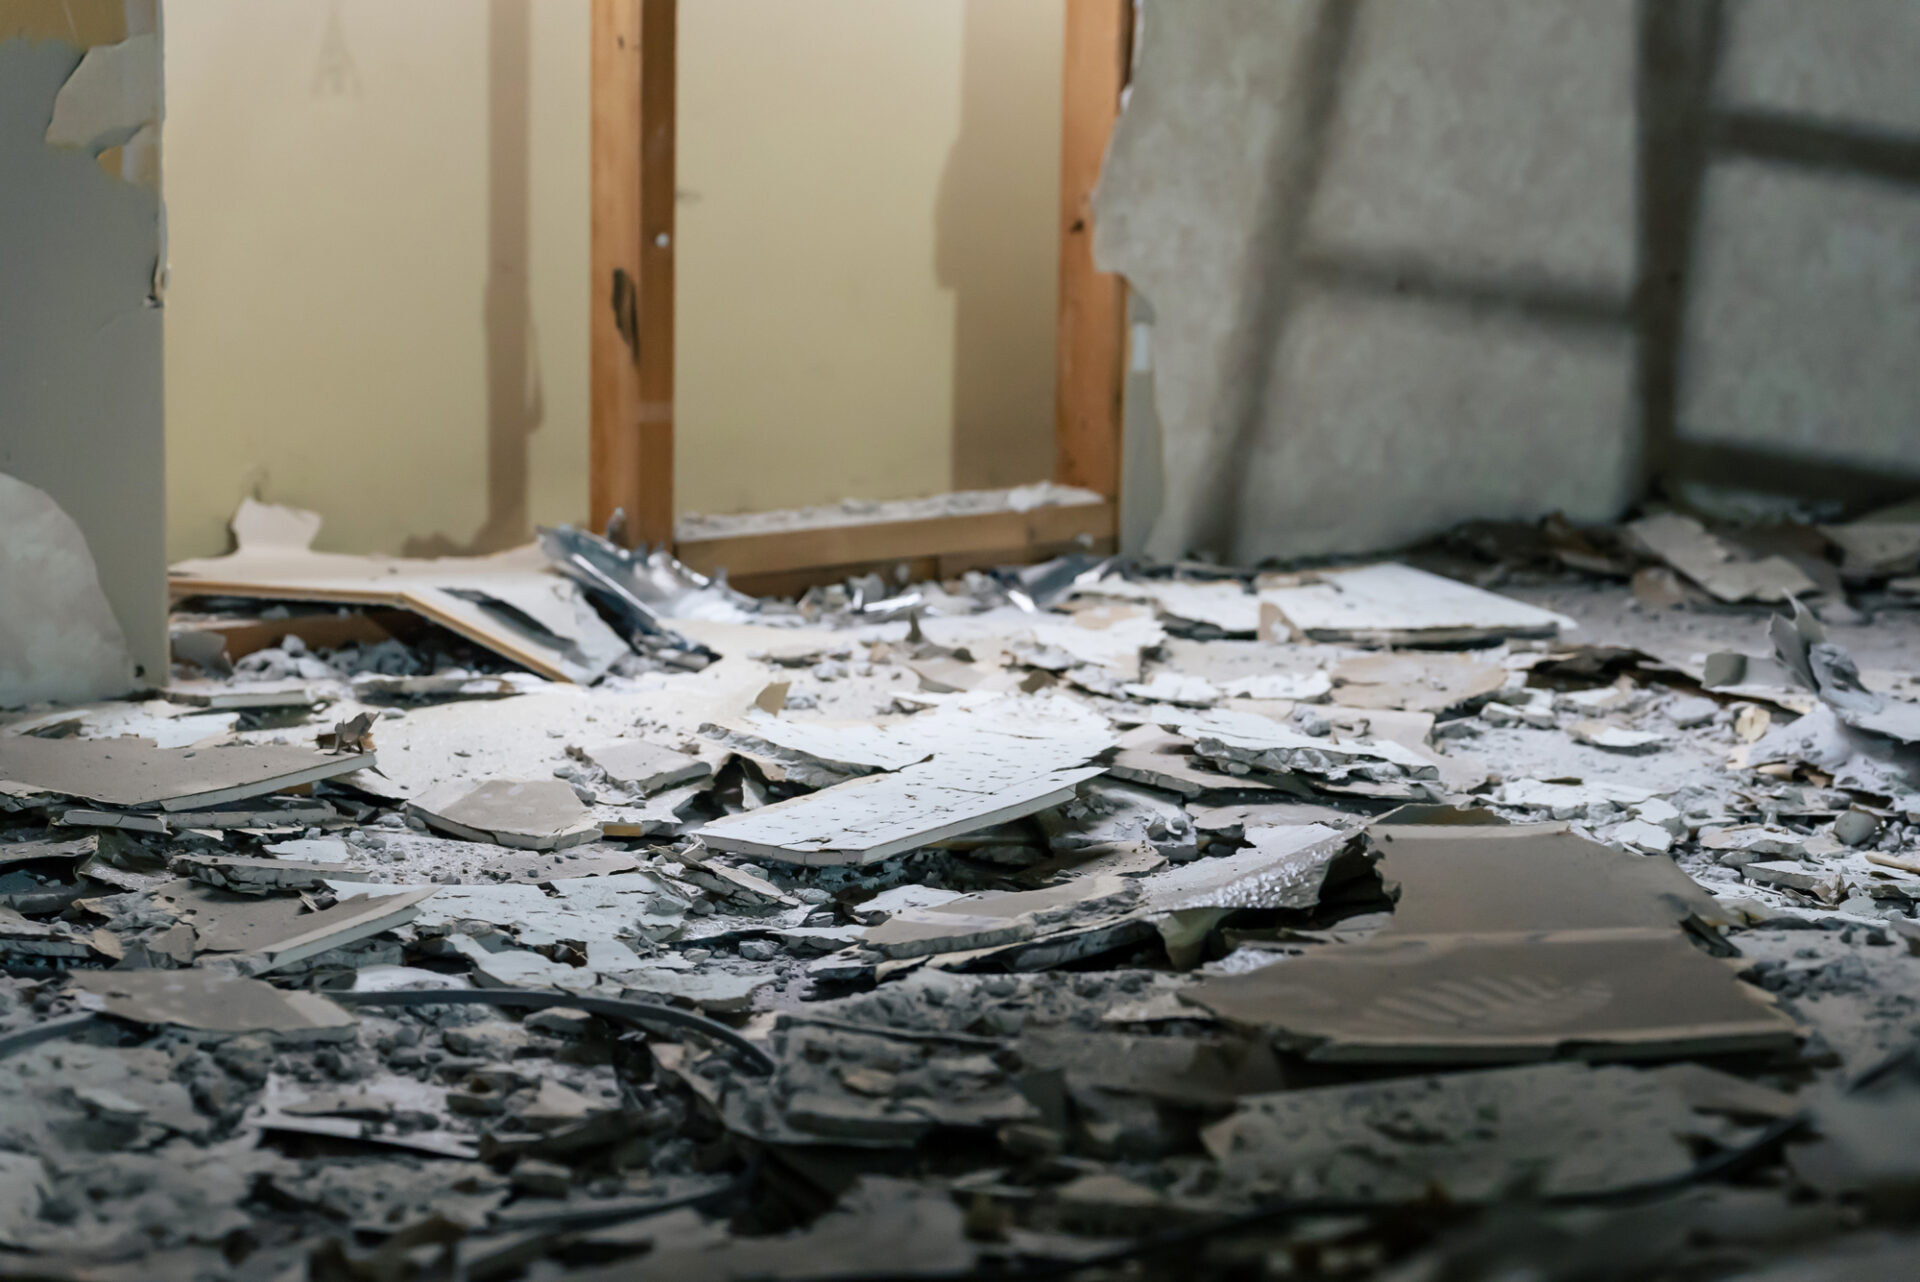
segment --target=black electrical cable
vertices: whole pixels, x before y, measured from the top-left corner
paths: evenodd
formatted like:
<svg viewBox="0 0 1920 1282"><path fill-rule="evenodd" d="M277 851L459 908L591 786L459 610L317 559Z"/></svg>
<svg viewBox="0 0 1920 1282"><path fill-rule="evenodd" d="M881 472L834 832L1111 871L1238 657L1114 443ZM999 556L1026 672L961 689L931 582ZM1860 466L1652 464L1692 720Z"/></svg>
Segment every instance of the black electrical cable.
<svg viewBox="0 0 1920 1282"><path fill-rule="evenodd" d="M567 1007L636 1025L661 1025L694 1030L735 1051L759 1074L772 1074L775 1064L763 1049L730 1028L704 1016L674 1007L651 1003L531 989L478 988L450 989L411 989L375 992L321 990L323 995L344 1005L405 1006L475 1004L536 1009Z"/></svg>

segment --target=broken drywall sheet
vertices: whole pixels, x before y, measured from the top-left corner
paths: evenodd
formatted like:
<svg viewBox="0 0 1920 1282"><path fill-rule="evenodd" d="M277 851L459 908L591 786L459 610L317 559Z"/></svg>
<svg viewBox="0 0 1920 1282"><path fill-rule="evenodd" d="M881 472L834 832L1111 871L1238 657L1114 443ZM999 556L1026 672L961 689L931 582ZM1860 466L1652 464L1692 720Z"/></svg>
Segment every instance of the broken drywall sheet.
<svg viewBox="0 0 1920 1282"><path fill-rule="evenodd" d="M165 574L163 371L162 317L152 298L163 251L158 192L115 180L85 151L48 145L45 137L56 99L81 56L65 39L0 41L0 252L0 295L12 315L32 317L32 324L13 326L0 350L0 471L47 493L82 530L103 590L140 678L159 685L168 671ZM157 64L158 51L149 38L144 47Z"/></svg>
<svg viewBox="0 0 1920 1282"><path fill-rule="evenodd" d="M47 493L11 476L0 474L0 615L0 708L46 701L77 702L109 698L130 692L134 688L133 663L119 624L101 588L97 570L83 532Z"/></svg>
<svg viewBox="0 0 1920 1282"><path fill-rule="evenodd" d="M1473 655L1438 653L1382 653L1350 657L1336 664L1329 675L1338 683L1337 701L1345 707L1393 709L1439 713L1485 700L1504 687L1508 674L1504 667Z"/></svg>
<svg viewBox="0 0 1920 1282"><path fill-rule="evenodd" d="M1650 556L1659 559L1724 603L1778 602L1816 592L1819 588L1803 570L1783 556L1745 557L1692 518L1670 513L1635 520L1623 527L1627 538Z"/></svg>
<svg viewBox="0 0 1920 1282"><path fill-rule="evenodd" d="M278 989L267 983L213 968L77 973L71 978L72 987L90 996L96 1008L117 1018L141 1023L174 1025L200 1031L238 1033L259 1031L316 1036L341 1033L356 1022L350 1013L318 994Z"/></svg>
<svg viewBox="0 0 1920 1282"><path fill-rule="evenodd" d="M31 792L84 799L108 806L181 812L257 797L344 774L376 764L374 754L330 754L290 744L221 743L202 747L160 748L148 740L131 737L108 739L53 739L17 734L0 737L0 780Z"/></svg>
<svg viewBox="0 0 1920 1282"><path fill-rule="evenodd" d="M1069 800L1081 784L1104 773L1101 767L1025 770L966 759L949 767L937 761L891 774L865 776L810 795L780 802L711 822L694 831L710 848L804 864L860 864L872 862L947 838L973 832L1041 811Z"/></svg>
<svg viewBox="0 0 1920 1282"><path fill-rule="evenodd" d="M1259 627L1259 599L1239 580L1204 582L1157 579L1131 579L1116 577L1105 578L1075 590L1070 595L1085 598L1111 598L1152 603L1161 618L1187 628L1204 627L1229 637L1251 637Z"/></svg>
<svg viewBox="0 0 1920 1282"><path fill-rule="evenodd" d="M1291 775L1312 776L1319 786L1336 787L1371 784L1401 790L1409 799L1427 799L1435 790L1421 781L1440 781L1439 758L1422 754L1387 737L1337 733L1329 726L1318 736L1256 713L1226 710L1163 714L1161 724L1193 742L1195 753L1228 774L1281 778Z"/></svg>
<svg viewBox="0 0 1920 1282"><path fill-rule="evenodd" d="M809 864L866 863L1047 809L1071 798L1081 784L1104 773L1102 767L1083 764L1109 751L1115 743L1106 718L1067 698L963 694L933 710L886 729L853 727L824 741L823 752L872 756L875 748L912 763L889 773L865 775L812 793L712 821L694 832L714 849ZM808 727L768 719L757 723L766 734L779 725L784 733Z"/></svg>
<svg viewBox="0 0 1920 1282"><path fill-rule="evenodd" d="M1824 629L1815 617L1796 602L1792 619L1775 614L1767 624L1775 656L1798 683L1817 694L1848 726L1910 744L1920 744L1920 705L1867 688L1851 655L1828 640Z"/></svg>
<svg viewBox="0 0 1920 1282"><path fill-rule="evenodd" d="M1233 1023L1266 1028L1313 1059L1350 1062L1465 1063L1542 1059L1575 1051L1587 1059L1652 1059L1790 1048L1796 1040L1796 1025L1760 990L1741 983L1729 963L1706 955L1677 929L1377 937L1369 942L1337 945L1245 973L1209 980L1191 991L1189 999Z"/></svg>
<svg viewBox="0 0 1920 1282"><path fill-rule="evenodd" d="M1592 3L1355 6L1294 0L1147 0L1141 6L1130 87L1095 193L1095 260L1152 302L1154 396L1160 421L1164 503L1145 550L1166 560L1203 550L1231 563L1402 546L1470 517L1533 517L1561 509L1575 520L1610 519L1632 498L1633 344L1626 328L1542 320L1498 306L1436 302L1402 277L1532 282L1589 292L1624 310L1633 291L1633 31L1630 5ZM1537 425L1556 424L1550 445Z"/></svg>
<svg viewBox="0 0 1920 1282"><path fill-rule="evenodd" d="M867 773L897 771L927 758L931 752L910 721L897 727L864 722L796 721L779 718L754 708L741 718L701 726L702 733L729 749L753 758L773 778L788 780L804 787L823 788Z"/></svg>
<svg viewBox="0 0 1920 1282"><path fill-rule="evenodd" d="M1246 775L1230 775L1214 767L1210 760L1196 755L1190 740L1145 723L1124 734L1119 741L1119 750L1109 764L1109 772L1116 778L1141 783L1189 798L1219 792L1269 792L1279 790L1280 784Z"/></svg>
<svg viewBox="0 0 1920 1282"><path fill-rule="evenodd" d="M476 785L463 781L438 785L411 801L408 812L429 826L462 838L525 850L557 850L598 839L603 831L594 824L591 812L564 780L551 778L527 780L490 780Z"/></svg>
<svg viewBox="0 0 1920 1282"><path fill-rule="evenodd" d="M1252 829L1245 834L1250 845L1232 854L1191 861L1150 874L1142 882L1144 902L1155 913L1172 913L1195 909L1238 909L1305 910L1316 906L1334 863L1353 845L1353 835L1319 823Z"/></svg>
<svg viewBox="0 0 1920 1282"><path fill-rule="evenodd" d="M1268 578L1261 584L1263 640L1354 641L1388 645L1453 644L1518 637L1550 638L1577 625L1565 616L1412 567L1387 563L1356 568Z"/></svg>
<svg viewBox="0 0 1920 1282"><path fill-rule="evenodd" d="M1633 856L1582 838L1559 825L1400 824L1371 827L1383 882L1400 897L1390 922L1371 938L1206 983L1191 998L1229 1021L1271 1028L1314 1057L1362 1062L1460 1062L1545 1058L1576 1048L1586 1057L1663 1058L1710 1051L1779 1048L1793 1043L1796 1027L1761 991L1742 984L1728 965L1697 948L1678 927L1683 920L1726 925L1730 917L1707 892L1663 856Z"/></svg>
<svg viewBox="0 0 1920 1282"><path fill-rule="evenodd" d="M1136 893L1128 878L1103 873L1040 890L1016 892L992 891L958 897L948 901L898 909L866 932L864 944L886 957L901 958L988 948L1030 938L1054 921L1116 901L1124 903Z"/></svg>
<svg viewBox="0 0 1920 1282"><path fill-rule="evenodd" d="M1840 572L1849 579L1866 580L1910 574L1920 567L1920 504L1908 504L1885 513L1877 513L1844 525L1822 525L1819 530L1844 554Z"/></svg>
<svg viewBox="0 0 1920 1282"><path fill-rule="evenodd" d="M59 91L45 136L47 144L96 152L110 146L123 145L159 122L161 99L161 42L157 34L140 34L115 44L90 48Z"/></svg>
<svg viewBox="0 0 1920 1282"><path fill-rule="evenodd" d="M0 790L0 954L12 962L0 1041L48 1035L0 1076L0 1185L31 1204L0 1208L0 1233L128 1243L113 1267L145 1278L173 1264L150 1209L169 1215L235 1143L275 1172L220 1194L223 1234L272 1218L295 1264L342 1232L382 1239L425 1221L468 1257L592 1252L594 1277L630 1274L673 1216L706 1239L768 1253L810 1238L735 1238L723 1205L652 1214L688 1188L724 1192L746 1168L715 1135L769 1144L842 1215L869 1223L845 1181L915 1154L942 1166L920 1186L951 1228L968 1205L990 1206L1006 1243L969 1237L989 1272L1011 1251L1074 1265L1168 1224L1205 1224L1294 1198L1335 1197L1355 1212L1282 1225L1292 1244L1354 1244L1363 1268L1437 1248L1494 1214L1529 1229L1540 1198L1663 1182L1658 1216L1734 1199L1744 1221L1848 1211L1801 1195L1814 1154L1780 1156L1764 1126L1791 1118L1820 1133L1819 1078L1852 1079L1908 1032L1910 904L1920 901L1911 821L1871 798L1852 808L1823 775L1722 768L1733 707L1670 689L1623 645L1501 654L1570 704L1538 730L1477 738L1502 782L1462 809L1320 795L1328 775L1267 776L1268 791L1211 809L1133 784L1093 779L1066 805L866 867L768 869L704 847L686 830L748 798L701 779L640 800L582 757L585 745L690 747L702 723L742 720L783 630L739 625L715 670L413 709L374 724L401 788L321 785L322 794L126 816L171 824L171 834L64 839L57 806ZM760 725L845 765L895 749L894 766L814 795L852 799L996 766L1096 771L1112 752L1178 759L1221 801L1233 740L1282 766L1343 767L1349 738L1394 744L1433 767L1433 711L1260 700L1194 712L1100 695L915 695L897 636L873 647L869 674L794 679L804 707ZM439 784L565 780L590 813L670 811L704 787L700 816L626 848L531 854L407 826L406 801ZM248 741L357 721L348 703L298 728L232 730L233 716L156 701L32 715L0 730L105 747L199 722ZM1354 656L1330 647L1173 639L1148 670L1222 685L1252 671L1320 672ZM1591 776L1621 758L1581 757L1586 784L1565 774L1568 721L1629 710L1675 738L1672 757L1635 786ZM1549 1055L1647 1058L1747 1048L1764 1053L1726 1062L1766 1085L1684 1064L1685 1072L1483 1071ZM1430 668L1487 679L1485 655L1365 655L1384 704L1418 703ZM679 1006L683 1034L644 1018L654 1079L633 1089L620 1031L632 1011L606 998ZM1628 816L1676 857L1645 859L1524 816L1546 812L1627 844ZM1738 1187L1683 1186L1722 1153L1755 1163ZM1792 1039L1761 990L1820 1032L1812 1056L1777 1053ZM1778 666L1840 682L1844 664L1808 642ZM1909 650L1897 615L1860 640L1881 663ZM283 1011L331 1000L357 1020L306 1030ZM1222 755L1204 759L1161 721L1208 723ZM923 1260L908 1239L885 1258L866 1235L859 1268ZM1703 929L1721 909L1724 894L1737 961ZM660 753L603 763L641 785ZM1624 585L1589 587L1638 628ZM1028 625L1007 613L969 621L1008 636ZM1862 683L1897 699L1914 681L1867 676ZM271 831L199 831L245 815ZM1868 737L1816 699L1831 732ZM273 988L228 987L218 971L267 979ZM695 1010L739 1017L687 1029Z"/></svg>
<svg viewBox="0 0 1920 1282"><path fill-rule="evenodd" d="M1714 897L1668 859L1629 855L1575 834L1563 823L1496 826L1431 824L1375 825L1368 831L1381 853L1380 874L1389 884L1398 883L1401 898L1386 933L1417 934L1595 930L1673 927L1690 917L1711 925L1730 925L1733 919Z"/></svg>
<svg viewBox="0 0 1920 1282"><path fill-rule="evenodd" d="M550 679L579 683L594 681L630 649L599 617L572 582L551 572L545 555L533 544L488 556L416 559L315 552L310 546L321 525L318 515L248 500L243 500L231 524L237 548L226 556L185 561L171 567L170 580L176 594L199 591L210 595L382 605L410 610Z"/></svg>
<svg viewBox="0 0 1920 1282"><path fill-rule="evenodd" d="M1143 651L1159 645L1165 638L1165 631L1149 611L1132 605L1121 604L1108 607L1081 608L1068 620L1054 621L1057 616L1032 624L1031 632L1036 644L1045 649L1062 653L1074 662L1112 671L1128 682L1140 680Z"/></svg>
<svg viewBox="0 0 1920 1282"><path fill-rule="evenodd" d="M601 770L613 783L632 789L647 798L665 790L708 778L713 771L709 762L672 748L638 739L625 739L580 750L578 755Z"/></svg>
<svg viewBox="0 0 1920 1282"><path fill-rule="evenodd" d="M439 886L422 888L402 888L398 894L360 894L343 898L330 907L313 913L300 914L251 938L238 964L250 973L260 974L292 966L310 958L374 936L411 921L419 913L419 905L436 894Z"/></svg>

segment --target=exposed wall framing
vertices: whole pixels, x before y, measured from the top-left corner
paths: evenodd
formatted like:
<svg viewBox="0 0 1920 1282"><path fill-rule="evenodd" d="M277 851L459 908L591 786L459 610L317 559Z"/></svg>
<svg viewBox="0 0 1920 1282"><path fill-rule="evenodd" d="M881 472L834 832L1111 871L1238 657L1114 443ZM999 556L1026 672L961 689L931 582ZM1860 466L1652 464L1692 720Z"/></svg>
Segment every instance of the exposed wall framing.
<svg viewBox="0 0 1920 1282"><path fill-rule="evenodd" d="M593 0L591 15L591 127L590 520L601 530L620 511L623 542L658 544L673 540L673 461L675 92L677 0Z"/></svg>
<svg viewBox="0 0 1920 1282"><path fill-rule="evenodd" d="M742 587L769 592L793 590L867 569L907 564L916 573L945 575L988 564L1040 559L1074 547L1111 550L1117 529L1125 304L1123 282L1093 267L1091 194L1118 110L1131 52L1133 0L1065 0L1060 287L1056 384L1056 480L1100 493L1106 502L1036 510L847 525L681 542L678 555L703 572L725 567ZM592 0L592 109L591 521L600 529L619 511L618 537L628 545L673 543L673 230L676 0Z"/></svg>
<svg viewBox="0 0 1920 1282"><path fill-rule="evenodd" d="M1117 502L1120 490L1122 388L1124 378L1125 284L1117 274L1099 272L1094 265L1092 195L1120 106L1131 57L1133 14L1132 0L1066 0L1060 224L1060 287L1057 346L1056 481L1089 489Z"/></svg>

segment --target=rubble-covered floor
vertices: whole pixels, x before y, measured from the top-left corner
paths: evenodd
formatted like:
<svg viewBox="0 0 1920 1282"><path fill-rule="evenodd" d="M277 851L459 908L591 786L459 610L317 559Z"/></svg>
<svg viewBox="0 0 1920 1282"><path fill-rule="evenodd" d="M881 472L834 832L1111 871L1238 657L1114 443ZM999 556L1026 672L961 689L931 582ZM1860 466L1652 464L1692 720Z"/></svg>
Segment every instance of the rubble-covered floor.
<svg viewBox="0 0 1920 1282"><path fill-rule="evenodd" d="M673 646L644 646L590 685L542 681L442 633L321 651L292 638L213 673L182 664L169 699L7 714L0 739L0 1276L81 1279L443 1279L875 1277L1909 1278L1920 1253L1920 600L1869 572L1787 605L1761 569L1729 589L1662 540L1549 531L1546 548L1463 535L1420 563L1498 594L1454 600L1415 577L1369 586L1082 562L901 591L873 581L764 609L712 589L669 604ZM263 606L195 601L188 624Z"/></svg>

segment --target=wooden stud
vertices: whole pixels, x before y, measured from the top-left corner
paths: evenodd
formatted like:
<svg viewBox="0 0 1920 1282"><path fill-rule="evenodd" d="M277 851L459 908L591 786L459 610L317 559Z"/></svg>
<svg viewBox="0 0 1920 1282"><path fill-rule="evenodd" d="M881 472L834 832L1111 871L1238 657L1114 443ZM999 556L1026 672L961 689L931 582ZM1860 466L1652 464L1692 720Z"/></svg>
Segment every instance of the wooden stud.
<svg viewBox="0 0 1920 1282"><path fill-rule="evenodd" d="M1131 0L1066 0L1058 328L1057 332L1056 481L1083 487L1117 501L1120 481L1125 296L1124 283L1118 275L1096 271L1092 251L1092 196L1126 83L1131 54L1133 16Z"/></svg>
<svg viewBox="0 0 1920 1282"><path fill-rule="evenodd" d="M673 302L676 0L591 0L591 124L590 519L595 530L604 529L616 510L625 513L620 535L626 544L671 542L673 531Z"/></svg>
<svg viewBox="0 0 1920 1282"><path fill-rule="evenodd" d="M634 527L636 540L652 545L671 545L675 532L674 485L675 239L677 56L677 0L641 0L641 169L640 198L641 256L639 333L641 354L640 377L641 494Z"/></svg>

